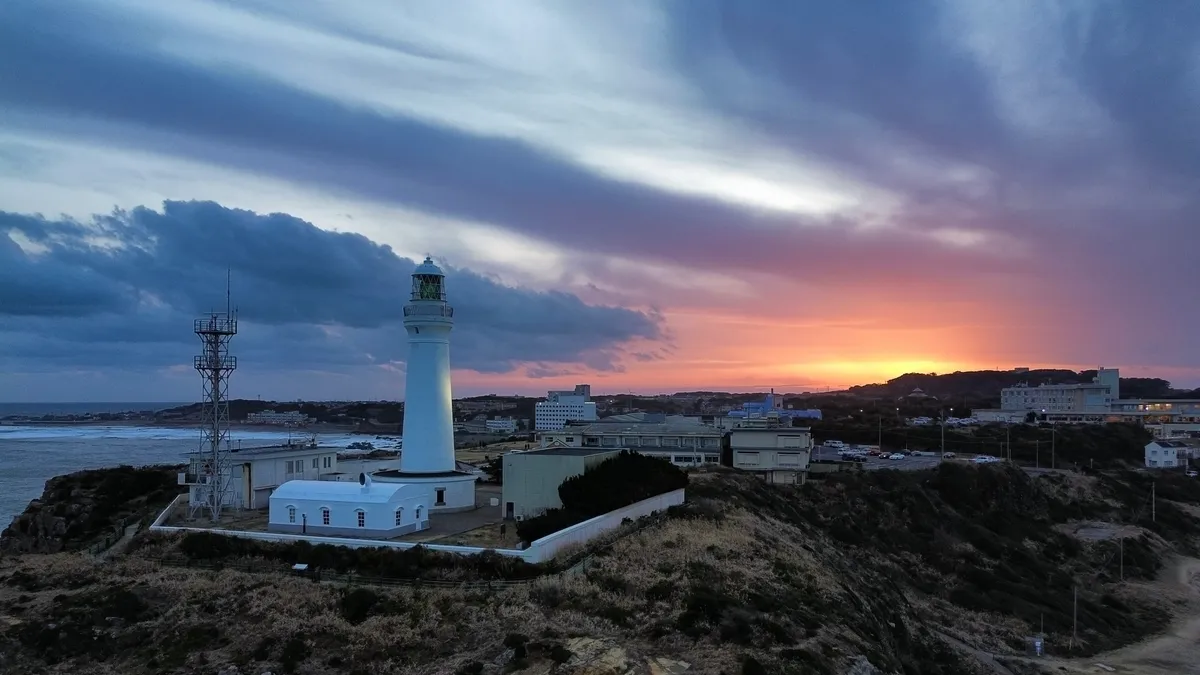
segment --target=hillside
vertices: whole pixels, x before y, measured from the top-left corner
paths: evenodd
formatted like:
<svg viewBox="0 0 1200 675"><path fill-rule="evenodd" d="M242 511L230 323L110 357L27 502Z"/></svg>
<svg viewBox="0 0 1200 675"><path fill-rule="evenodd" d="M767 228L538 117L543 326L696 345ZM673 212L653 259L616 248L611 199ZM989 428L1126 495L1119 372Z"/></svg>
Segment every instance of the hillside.
<svg viewBox="0 0 1200 675"><path fill-rule="evenodd" d="M1200 485L1187 479L1161 480L1154 522L1147 521L1147 486L1134 474L1031 477L1014 469L947 465L932 473L861 473L797 487L770 486L748 476L720 472L693 476L689 504L594 556L585 573L482 588L340 586L285 576L284 551L157 538L141 539L135 551L102 563L75 553L0 559L0 670L96 673L219 672L376 673L856 673L965 674L991 672L964 644L990 653L1018 653L1044 619L1049 653L1077 657L1125 645L1165 629L1173 607L1162 594L1145 590L1172 554L1195 551ZM366 573L403 572L415 566L425 578L522 578L548 571L500 561L478 563L417 552L342 554L322 564L341 568L371 565ZM258 563L276 572L210 571L160 565L154 557L238 561L264 555L278 561ZM1124 583L1120 584L1115 542L1094 535L1117 526L1125 538ZM1079 642L1070 650L1072 592L1079 588Z"/></svg>
<svg viewBox="0 0 1200 675"><path fill-rule="evenodd" d="M928 395L951 400L995 399L998 404L1001 389L1022 384L1036 386L1043 383L1066 384L1089 383L1097 374L1096 370L1075 371L1059 369L1037 369L1024 372L1008 371L968 371L945 374L908 373L881 384L869 384L850 387L848 392L861 397L893 399L906 396L919 388ZM1200 395L1197 391L1175 390L1168 381L1156 378L1120 378L1121 394L1123 398L1181 398Z"/></svg>

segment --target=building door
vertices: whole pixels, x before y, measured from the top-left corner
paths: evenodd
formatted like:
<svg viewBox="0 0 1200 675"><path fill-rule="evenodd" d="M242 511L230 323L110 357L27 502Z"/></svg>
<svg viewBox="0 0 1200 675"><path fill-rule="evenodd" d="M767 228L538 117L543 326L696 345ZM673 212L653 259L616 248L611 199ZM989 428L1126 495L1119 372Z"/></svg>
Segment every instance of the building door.
<svg viewBox="0 0 1200 675"><path fill-rule="evenodd" d="M513 502L506 502L505 511L505 518L509 519L513 519L515 514L515 507Z"/></svg>
<svg viewBox="0 0 1200 675"><path fill-rule="evenodd" d="M435 505L445 505L445 488L437 488L435 491Z"/></svg>

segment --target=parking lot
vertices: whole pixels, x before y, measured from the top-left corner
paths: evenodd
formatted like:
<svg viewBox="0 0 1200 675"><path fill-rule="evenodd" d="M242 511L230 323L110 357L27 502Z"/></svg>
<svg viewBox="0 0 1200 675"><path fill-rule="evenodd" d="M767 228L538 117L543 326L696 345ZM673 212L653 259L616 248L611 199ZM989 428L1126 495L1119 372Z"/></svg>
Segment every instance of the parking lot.
<svg viewBox="0 0 1200 675"><path fill-rule="evenodd" d="M914 470L931 469L939 464L939 456L910 456L900 460L892 460L869 456L863 466L865 470L893 469L902 470ZM812 460L826 460L837 461L841 460L837 450L820 446L816 446L813 451ZM949 461L963 461L961 460L945 460Z"/></svg>

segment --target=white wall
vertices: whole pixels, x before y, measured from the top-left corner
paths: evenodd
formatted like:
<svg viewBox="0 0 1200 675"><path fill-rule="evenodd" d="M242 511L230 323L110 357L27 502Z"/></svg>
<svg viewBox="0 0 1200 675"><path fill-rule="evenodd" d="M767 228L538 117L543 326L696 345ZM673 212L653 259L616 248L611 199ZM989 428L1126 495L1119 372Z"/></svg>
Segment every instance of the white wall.
<svg viewBox="0 0 1200 675"><path fill-rule="evenodd" d="M619 527L625 518L633 520L683 503L685 499L685 489L680 489L644 500L615 511L593 518L532 542L528 548L523 552L525 560L532 563L542 562L550 559L565 548L584 543L604 533Z"/></svg>
<svg viewBox="0 0 1200 675"><path fill-rule="evenodd" d="M684 502L685 490L681 489L644 500L610 513L593 518L537 540L524 550L453 546L415 542L387 541L279 533L230 530L152 525L149 530L167 533L204 532L261 541L284 542L306 541L314 545L323 543L354 548L372 547L405 550L421 544L431 550L468 555L477 554L490 550L502 555L519 558L531 563L544 562L554 557L557 553L570 546L584 543L599 535L617 528L626 518L636 519Z"/></svg>

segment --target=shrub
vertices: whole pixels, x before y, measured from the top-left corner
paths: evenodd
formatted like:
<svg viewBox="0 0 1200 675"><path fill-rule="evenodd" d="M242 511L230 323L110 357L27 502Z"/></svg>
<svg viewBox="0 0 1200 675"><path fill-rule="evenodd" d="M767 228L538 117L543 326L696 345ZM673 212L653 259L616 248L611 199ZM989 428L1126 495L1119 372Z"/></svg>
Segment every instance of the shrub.
<svg viewBox="0 0 1200 675"><path fill-rule="evenodd" d="M379 602L379 596L371 590L363 588L356 588L344 594L340 603L341 616L348 622L355 625L361 623L371 616L373 610Z"/></svg>
<svg viewBox="0 0 1200 675"><path fill-rule="evenodd" d="M611 512L657 495L687 487L688 483L687 473L665 460L625 450L584 473L567 479L559 487L559 495L563 508L549 510L534 518L517 523L517 532L524 541L530 542L591 518Z"/></svg>

